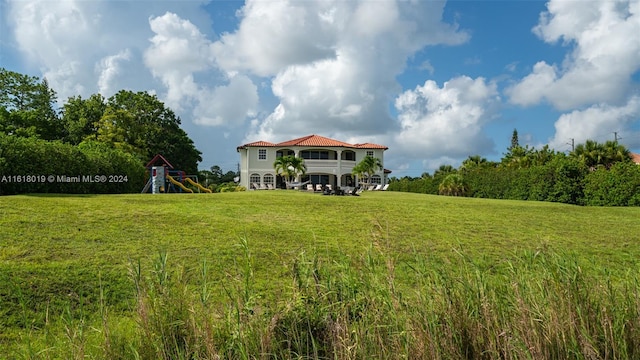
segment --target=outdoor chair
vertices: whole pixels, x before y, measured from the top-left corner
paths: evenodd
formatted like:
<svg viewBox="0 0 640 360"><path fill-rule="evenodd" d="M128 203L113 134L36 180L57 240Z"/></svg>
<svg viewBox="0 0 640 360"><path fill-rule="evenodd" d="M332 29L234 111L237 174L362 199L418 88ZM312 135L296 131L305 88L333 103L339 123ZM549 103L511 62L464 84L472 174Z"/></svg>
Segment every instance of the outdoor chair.
<svg viewBox="0 0 640 360"><path fill-rule="evenodd" d="M307 191L311 191L312 192L314 191L314 187L313 184L309 184L311 183L307 184Z"/></svg>

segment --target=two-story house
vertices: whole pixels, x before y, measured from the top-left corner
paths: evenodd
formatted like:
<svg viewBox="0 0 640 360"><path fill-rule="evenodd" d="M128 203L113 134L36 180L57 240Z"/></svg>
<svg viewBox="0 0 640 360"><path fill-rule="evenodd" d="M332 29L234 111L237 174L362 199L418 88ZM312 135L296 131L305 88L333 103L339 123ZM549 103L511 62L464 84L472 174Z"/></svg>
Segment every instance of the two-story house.
<svg viewBox="0 0 640 360"><path fill-rule="evenodd" d="M278 157L292 155L303 158L307 169L306 174L299 177L297 181L315 184L338 186L357 186L358 178L352 175L353 168L367 155L377 158L384 164L384 152L388 147L372 143L352 144L317 135L310 135L303 137L278 143L259 141L242 145L236 148L241 155L240 170L240 184L248 189L254 188L253 184L264 185L272 185L277 188L284 188L284 180L276 174L273 164ZM374 184L386 184L386 175L391 171L385 170L379 170L368 182Z"/></svg>

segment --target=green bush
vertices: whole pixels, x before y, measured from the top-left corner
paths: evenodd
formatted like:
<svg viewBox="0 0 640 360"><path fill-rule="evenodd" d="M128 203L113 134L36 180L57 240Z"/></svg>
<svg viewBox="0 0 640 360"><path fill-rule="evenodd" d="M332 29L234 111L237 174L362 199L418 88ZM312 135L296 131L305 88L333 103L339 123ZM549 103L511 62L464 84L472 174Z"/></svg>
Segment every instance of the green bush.
<svg viewBox="0 0 640 360"><path fill-rule="evenodd" d="M0 134L0 195L27 193L71 193L75 194L98 193L131 193L141 191L146 179L145 170L139 160L124 152L110 148L104 144L89 142L75 146L57 141L47 141L35 138L11 136Z"/></svg>
<svg viewBox="0 0 640 360"><path fill-rule="evenodd" d="M610 169L604 167L599 167L587 175L585 179L584 191L586 204L600 206L635 206L640 205L640 166L630 162L619 162L612 165Z"/></svg>

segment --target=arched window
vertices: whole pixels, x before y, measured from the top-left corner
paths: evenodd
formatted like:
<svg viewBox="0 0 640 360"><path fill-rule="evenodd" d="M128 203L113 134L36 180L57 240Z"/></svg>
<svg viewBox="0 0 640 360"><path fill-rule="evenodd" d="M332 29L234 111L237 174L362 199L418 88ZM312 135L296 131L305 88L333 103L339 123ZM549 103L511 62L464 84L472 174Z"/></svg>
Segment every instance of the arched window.
<svg viewBox="0 0 640 360"><path fill-rule="evenodd" d="M256 186L254 186L254 183L259 186L261 181L261 178L259 174L254 173L250 175L250 184L249 188L256 188Z"/></svg>
<svg viewBox="0 0 640 360"><path fill-rule="evenodd" d="M271 174L265 174L263 179L265 184L274 184L274 176Z"/></svg>

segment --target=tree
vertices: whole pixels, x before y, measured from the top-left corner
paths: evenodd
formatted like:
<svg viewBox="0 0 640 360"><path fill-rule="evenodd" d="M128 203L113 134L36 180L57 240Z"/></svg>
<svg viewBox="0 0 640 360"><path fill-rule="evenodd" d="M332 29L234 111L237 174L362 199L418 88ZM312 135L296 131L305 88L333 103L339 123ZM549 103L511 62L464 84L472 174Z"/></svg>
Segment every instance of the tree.
<svg viewBox="0 0 640 360"><path fill-rule="evenodd" d="M464 196L469 192L469 188L464 179L462 175L455 173L451 173L446 176L439 186L438 189L440 195L455 196Z"/></svg>
<svg viewBox="0 0 640 360"><path fill-rule="evenodd" d="M367 155L353 168L352 172L359 177L366 175L367 180L366 184L370 184L373 176L378 170L383 170L383 166L381 160L377 158Z"/></svg>
<svg viewBox="0 0 640 360"><path fill-rule="evenodd" d="M11 116L1 116L0 121L0 129L9 134L21 135L32 134L46 140L56 140L62 137L63 128L59 120L55 107L57 101L55 91L49 87L47 80L10 71L0 67L0 108L4 108Z"/></svg>
<svg viewBox="0 0 640 360"><path fill-rule="evenodd" d="M273 166L277 175L284 176L286 182L290 182L300 174L305 174L307 169L303 158L297 157L293 155L288 155L286 156L278 157L274 162Z"/></svg>
<svg viewBox="0 0 640 360"><path fill-rule="evenodd" d="M615 141L607 141L603 146L604 157L605 161L605 167L610 168L614 164L620 162L631 162L631 153L629 149Z"/></svg>
<svg viewBox="0 0 640 360"><path fill-rule="evenodd" d="M452 173L456 173L456 169L451 165L440 165L440 167L435 171L433 176L434 178L438 177L442 177Z"/></svg>
<svg viewBox="0 0 640 360"><path fill-rule="evenodd" d="M462 162L461 167L464 170L472 170L474 169L483 167L489 164L486 158L482 157L479 155L472 155L474 156L470 156Z"/></svg>
<svg viewBox="0 0 640 360"><path fill-rule="evenodd" d="M201 152L196 149L192 141L180 127L181 121L172 110L168 108L154 95L143 92L134 92L122 90L107 100L107 106L102 117L95 125L96 131L95 135L89 135L90 138L94 138L135 154L143 161L147 161L157 154L161 154L170 161L175 168L191 174L197 173L197 163L202 161Z"/></svg>
<svg viewBox="0 0 640 360"><path fill-rule="evenodd" d="M614 141L608 141L602 144L592 140L588 140L583 144L578 144L570 155L575 158L576 158L583 163L589 168L593 170L599 166L603 166L610 169L612 165L618 162L627 162L631 160L630 155L630 151L624 146Z"/></svg>
<svg viewBox="0 0 640 360"><path fill-rule="evenodd" d="M591 140L587 140L584 144L578 144L572 152L571 156L576 158L580 161L586 166L591 169L595 169L597 165L601 164L603 158L604 152L602 146L595 141Z"/></svg>
<svg viewBox="0 0 640 360"><path fill-rule="evenodd" d="M531 155L534 150L533 148L529 148L529 146L524 147L520 146L510 147L507 152L501 160L501 165L512 168L527 168L531 166L533 160Z"/></svg>
<svg viewBox="0 0 640 360"><path fill-rule="evenodd" d="M520 147L519 142L518 134L517 129L514 129L512 134L511 141L511 145L508 150L511 150Z"/></svg>
<svg viewBox="0 0 640 360"><path fill-rule="evenodd" d="M80 96L74 97L70 97L63 106L62 111L62 122L65 128L64 141L73 144L78 144L87 138L97 137L97 132L96 125L104 115L107 108L106 100L101 94L93 94L88 99L84 99Z"/></svg>

